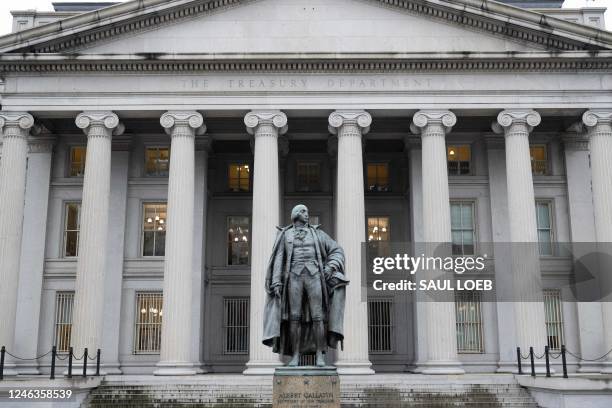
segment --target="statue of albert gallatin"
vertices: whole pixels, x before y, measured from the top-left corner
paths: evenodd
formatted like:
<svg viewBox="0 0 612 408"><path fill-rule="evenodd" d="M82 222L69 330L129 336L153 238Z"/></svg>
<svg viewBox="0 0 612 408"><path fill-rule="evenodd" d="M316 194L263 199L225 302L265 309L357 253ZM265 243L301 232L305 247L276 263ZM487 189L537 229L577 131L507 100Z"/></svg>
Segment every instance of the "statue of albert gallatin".
<svg viewBox="0 0 612 408"><path fill-rule="evenodd" d="M339 245L317 226L310 225L307 206L299 205L292 210L291 217L293 224L280 229L273 248L266 276L265 287L267 294L264 318L264 344L273 348L273 352L292 357L287 366L297 366L301 354L316 354L316 365L321 367L326 365L324 355L329 347L336 348L338 343L343 341L343 323L345 299L345 288L348 282L344 274L344 252Z"/></svg>

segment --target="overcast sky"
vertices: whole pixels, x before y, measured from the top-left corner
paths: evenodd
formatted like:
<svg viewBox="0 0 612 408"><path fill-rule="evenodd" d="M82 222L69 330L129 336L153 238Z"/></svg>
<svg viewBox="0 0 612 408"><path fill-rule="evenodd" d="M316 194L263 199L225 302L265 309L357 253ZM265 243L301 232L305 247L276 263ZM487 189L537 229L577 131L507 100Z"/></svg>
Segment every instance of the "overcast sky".
<svg viewBox="0 0 612 408"><path fill-rule="evenodd" d="M11 32L12 18L10 14L10 10L20 10L35 9L41 11L48 10L52 10L52 0L0 0L0 36ZM606 28L612 32L612 0L566 0L562 6L571 8L588 6L591 7L607 7L606 18ZM78 0L82 2L95 2L104 0ZM112 0L115 1L122 1L120 0Z"/></svg>

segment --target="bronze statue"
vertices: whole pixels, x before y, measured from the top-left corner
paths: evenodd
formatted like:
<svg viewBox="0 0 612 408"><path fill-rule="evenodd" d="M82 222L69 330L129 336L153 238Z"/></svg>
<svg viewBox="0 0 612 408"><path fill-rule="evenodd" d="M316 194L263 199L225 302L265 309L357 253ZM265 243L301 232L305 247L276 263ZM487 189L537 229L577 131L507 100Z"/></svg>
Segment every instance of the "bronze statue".
<svg viewBox="0 0 612 408"><path fill-rule="evenodd" d="M343 324L345 297L345 288L349 281L344 277L344 252L340 246L317 226L310 225L307 206L297 205L292 211L291 217L293 224L279 229L267 271L265 286L267 296L264 317L264 344L273 348L273 352L292 357L287 366L297 366L301 354L316 354L316 365L321 367L326 365L324 355L329 347L336 348L338 343L343 341Z"/></svg>

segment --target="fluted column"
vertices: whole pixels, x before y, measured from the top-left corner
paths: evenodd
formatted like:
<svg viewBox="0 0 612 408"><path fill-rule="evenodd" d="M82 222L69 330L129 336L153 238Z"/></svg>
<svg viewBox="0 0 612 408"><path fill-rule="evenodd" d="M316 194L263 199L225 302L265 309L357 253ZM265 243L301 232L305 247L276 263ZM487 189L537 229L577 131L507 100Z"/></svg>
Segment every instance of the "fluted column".
<svg viewBox="0 0 612 408"><path fill-rule="evenodd" d="M167 205L168 211L165 252L163 293L164 297L161 342L161 354L155 375L195 375L197 371L192 357L191 324L193 257L195 178L195 136L206 131L202 114L194 111L171 111L162 115L160 123L171 137L171 154Z"/></svg>
<svg viewBox="0 0 612 408"><path fill-rule="evenodd" d="M252 228L251 251L251 276L249 359L244 374L254 375L261 374L271 374L280 363L278 356L272 352L270 348L262 344L263 332L263 318L266 292L263 290L267 265L276 236L280 212L279 164L278 153L278 137L287 131L287 116L281 111L252 111L245 116L244 121L248 132L254 136L254 157Z"/></svg>
<svg viewBox="0 0 612 408"><path fill-rule="evenodd" d="M494 131L505 135L508 210L512 259L511 263L513 282L513 289L517 345L526 351L531 346L540 351L547 343L539 257L536 214L529 142L529 134L541 121L540 115L535 110L505 110L499 114L493 126Z"/></svg>
<svg viewBox="0 0 612 408"><path fill-rule="evenodd" d="M612 109L601 109L599 110L589 110L583 114L583 123L588 127L589 145L591 160L593 203L596 239L602 250L611 255L612 239L612 160L610 154L612 147ZM607 275L600 280L604 283L603 294L608 296L602 301L602 312L604 335L604 351L606 352L612 348L612 282L610 265L606 263L602 272ZM602 373L612 373L612 352L604 362Z"/></svg>
<svg viewBox="0 0 612 408"><path fill-rule="evenodd" d="M362 139L363 135L367 134L372 121L370 114L365 111L334 111L329 118L329 129L332 134L337 134L338 138L336 220L337 242L343 247L345 254L345 273L350 282L346 291L344 326L345 338L343 351L339 351L336 365L340 374L374 374L368 354L367 297L365 288L362 284L362 244L365 240L366 229L365 224L365 214Z"/></svg>
<svg viewBox="0 0 612 408"><path fill-rule="evenodd" d="M76 117L76 125L87 134L87 150L81 209L81 216L73 318L73 331L71 342L77 355L81 355L85 347L93 354L97 348L101 348L103 326L105 273L106 269L109 206L110 198L111 154L112 135L121 133L123 128L117 115L112 112L83 112Z"/></svg>
<svg viewBox="0 0 612 408"><path fill-rule="evenodd" d="M26 163L28 148L27 139L31 129L34 125L34 119L29 113L13 112L0 112L0 126L3 135L2 156L0 164L0 240L0 346L4 345L8 351L14 353L15 323L22 237L22 227L26 181ZM16 375L15 365L8 354L5 361L4 375Z"/></svg>
<svg viewBox="0 0 612 408"><path fill-rule="evenodd" d="M423 238L428 250L434 250L426 244L450 243L452 239L451 234L451 225L446 148L445 136L456 123L456 117L452 112L444 110L421 110L414 115L411 130L415 133L421 135L422 147L422 186L423 208ZM454 302L446 302L430 300L425 303L427 335L427 360L421 363L421 372L428 374L460 374L464 372L457 358L456 319Z"/></svg>

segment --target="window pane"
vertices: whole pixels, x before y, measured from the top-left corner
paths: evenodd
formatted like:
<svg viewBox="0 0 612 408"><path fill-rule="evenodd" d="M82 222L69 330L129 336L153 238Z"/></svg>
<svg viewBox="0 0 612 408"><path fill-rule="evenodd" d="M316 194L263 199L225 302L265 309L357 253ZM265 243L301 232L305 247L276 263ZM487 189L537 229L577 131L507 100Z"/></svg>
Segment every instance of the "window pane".
<svg viewBox="0 0 612 408"><path fill-rule="evenodd" d="M57 352L68 352L69 350L71 337L72 321L74 298L74 292L56 292L55 313L55 327L54 344L57 348Z"/></svg>
<svg viewBox="0 0 612 408"><path fill-rule="evenodd" d="M538 204L537 207L537 215L538 227L541 228L550 228L550 216L549 205L545 203L546 204Z"/></svg>
<svg viewBox="0 0 612 408"><path fill-rule="evenodd" d="M148 203L143 205L143 221L142 225L143 231L143 256L165 256L165 239L167 215L167 203Z"/></svg>
<svg viewBox="0 0 612 408"><path fill-rule="evenodd" d="M228 169L229 185L229 190L233 192L246 192L250 191L250 166L247 164L230 164Z"/></svg>
<svg viewBox="0 0 612 408"><path fill-rule="evenodd" d="M451 203L451 224L452 250L454 255L473 255L475 246L475 231L474 208L474 203L464 202Z"/></svg>
<svg viewBox="0 0 612 408"><path fill-rule="evenodd" d="M83 176L85 167L86 149L83 145L78 147L72 147L70 153L70 168L69 175L72 177L76 177Z"/></svg>
<svg viewBox="0 0 612 408"><path fill-rule="evenodd" d="M148 293L137 293L136 297L134 349L134 354L158 354L161 346L161 334L163 314L163 294L158 292L150 292Z"/></svg>
<svg viewBox="0 0 612 408"><path fill-rule="evenodd" d="M80 203L67 203L65 207L65 216L64 239L64 257L74 257L78 256L78 247L80 224Z"/></svg>
<svg viewBox="0 0 612 408"><path fill-rule="evenodd" d="M367 166L367 185L368 191L375 192L385 192L390 190L389 182L389 167L387 163L368 163Z"/></svg>
<svg viewBox="0 0 612 408"><path fill-rule="evenodd" d="M531 146L530 150L532 169L532 173L535 175L546 175L548 170L547 150L546 146Z"/></svg>
<svg viewBox="0 0 612 408"><path fill-rule="evenodd" d="M298 183L297 188L298 191L316 191L320 190L320 164L316 162L298 162L297 167L297 179Z"/></svg>
<svg viewBox="0 0 612 408"><path fill-rule="evenodd" d="M169 166L169 148L165 147L154 147L146 149L146 155L145 172L147 176L168 176Z"/></svg>
<svg viewBox="0 0 612 408"><path fill-rule="evenodd" d="M249 243L250 239L249 230L250 218L241 216L230 216L228 219L228 265L249 265Z"/></svg>
<svg viewBox="0 0 612 408"><path fill-rule="evenodd" d="M449 175L466 175L470 174L471 166L470 167L471 159L471 146L467 145L451 145L447 147L447 157L448 171Z"/></svg>

